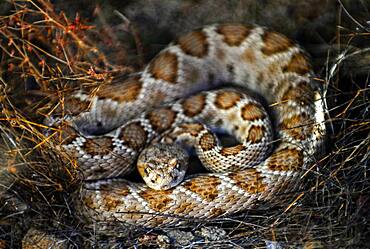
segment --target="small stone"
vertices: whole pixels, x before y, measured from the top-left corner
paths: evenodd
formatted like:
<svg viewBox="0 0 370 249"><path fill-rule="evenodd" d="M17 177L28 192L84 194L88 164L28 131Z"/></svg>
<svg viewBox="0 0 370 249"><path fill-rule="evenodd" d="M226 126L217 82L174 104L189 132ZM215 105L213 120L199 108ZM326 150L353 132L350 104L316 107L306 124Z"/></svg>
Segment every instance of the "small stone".
<svg viewBox="0 0 370 249"><path fill-rule="evenodd" d="M196 231L196 233L197 235L202 237L206 240L213 241L220 240L224 240L226 236L226 231L220 228L214 227L202 227L200 230Z"/></svg>
<svg viewBox="0 0 370 249"><path fill-rule="evenodd" d="M174 242L175 246L187 246L191 244L191 243L195 238L193 234L189 232L186 232L178 230L172 230L166 233Z"/></svg>
<svg viewBox="0 0 370 249"><path fill-rule="evenodd" d="M160 249L166 249L170 248L170 238L168 236L164 235L159 235L157 238L157 244Z"/></svg>

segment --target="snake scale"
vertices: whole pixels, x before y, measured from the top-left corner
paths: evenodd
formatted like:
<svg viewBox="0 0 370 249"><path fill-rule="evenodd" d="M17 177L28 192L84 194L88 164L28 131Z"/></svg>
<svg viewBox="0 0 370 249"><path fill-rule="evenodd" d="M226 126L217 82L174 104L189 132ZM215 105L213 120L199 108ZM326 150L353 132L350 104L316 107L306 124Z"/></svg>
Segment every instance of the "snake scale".
<svg viewBox="0 0 370 249"><path fill-rule="evenodd" d="M258 202L273 202L281 192L286 192L300 181L299 175L314 161L314 155L319 151L325 134L323 105L319 87L313 80L312 70L306 54L301 48L283 35L256 25L221 24L203 27L182 36L165 48L139 73L129 76L124 82L101 85L91 93L81 91L65 98L64 108L68 111L68 119L75 129L66 129L63 146L78 162L86 181L76 201L77 208L86 219L91 221L112 222L117 221L151 227L178 222L184 219L221 217L251 208ZM216 165L213 172L190 176L177 186L164 190L154 190L144 184L117 177L130 172L142 149L164 132L166 140L186 140L194 145L203 164ZM240 143L227 147L223 147L203 123L212 126L220 126L235 135ZM263 96L268 107L268 112L252 97L237 88L230 88L230 83L248 90L258 96ZM208 91L222 84L229 88Z"/></svg>

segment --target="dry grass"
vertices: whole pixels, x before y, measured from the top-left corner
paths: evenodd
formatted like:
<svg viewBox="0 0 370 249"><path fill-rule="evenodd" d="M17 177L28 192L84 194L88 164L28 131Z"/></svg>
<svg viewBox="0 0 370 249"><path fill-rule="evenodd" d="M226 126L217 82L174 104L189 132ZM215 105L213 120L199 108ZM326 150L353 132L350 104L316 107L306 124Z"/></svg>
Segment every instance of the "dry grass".
<svg viewBox="0 0 370 249"><path fill-rule="evenodd" d="M71 194L79 186L80 180L75 162L54 149L49 136L44 135L43 119L63 104L64 97L80 87L93 88L123 74L135 71L143 65L143 50L139 34L130 22L123 18L114 28L109 24L97 5L94 14L101 26L92 26L78 15L71 19L45 0L35 1L14 1L11 6L15 11L8 15L0 17L1 74L0 79L0 136L0 242L14 248L18 246L23 235L30 226L52 233L68 241L71 248L95 244L100 240L93 231L85 229L79 219L75 217L71 203ZM288 210L254 210L226 219L194 222L190 227L180 227L184 231L193 231L205 226L218 226L228 233L222 242L194 240L193 244L202 247L265 246L265 240L278 241L284 247L293 247L298 245L332 247L364 247L369 233L369 178L368 164L370 140L369 97L369 70L370 48L367 42L370 34L365 25L360 25L358 30L347 29L342 26L342 15L358 22L340 3L336 35L333 39L320 80L326 85L328 138L325 155L318 162L304 177L305 184L300 192L294 193ZM175 230L169 227L162 230L147 230L140 228L129 228L116 224L124 239L116 241L126 246L143 243L145 238ZM135 60L128 66L127 59L129 46L115 36L115 31L121 29L131 34L133 48L137 50ZM52 133L59 134L56 128Z"/></svg>

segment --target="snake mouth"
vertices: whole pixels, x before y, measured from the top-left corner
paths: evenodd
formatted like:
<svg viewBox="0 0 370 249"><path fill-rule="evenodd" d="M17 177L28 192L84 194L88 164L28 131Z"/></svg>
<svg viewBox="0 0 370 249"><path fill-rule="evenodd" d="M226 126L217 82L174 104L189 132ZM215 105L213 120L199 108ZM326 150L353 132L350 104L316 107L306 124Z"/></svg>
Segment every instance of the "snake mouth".
<svg viewBox="0 0 370 249"><path fill-rule="evenodd" d="M143 181L144 180L147 186L155 190L168 190L175 187L180 184L183 180L185 176L186 172L185 170L174 169L173 168L171 172L158 172L161 170L154 170L152 169L150 173L144 176L143 177Z"/></svg>

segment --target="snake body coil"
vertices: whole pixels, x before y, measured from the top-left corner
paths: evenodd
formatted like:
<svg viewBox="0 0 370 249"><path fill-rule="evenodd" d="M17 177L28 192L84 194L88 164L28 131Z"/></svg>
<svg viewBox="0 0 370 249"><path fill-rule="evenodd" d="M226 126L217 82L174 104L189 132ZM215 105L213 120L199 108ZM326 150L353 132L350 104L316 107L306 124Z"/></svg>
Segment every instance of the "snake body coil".
<svg viewBox="0 0 370 249"><path fill-rule="evenodd" d="M281 34L260 27L236 24L226 24L208 26L184 35L162 51L149 63L141 73L131 77L121 84L102 85L93 95L80 92L66 99L66 106L71 106L71 113L80 113L72 118L72 123L83 133L91 133L92 127L103 127L108 130L118 127L111 132L101 136L82 136L72 132L64 142L64 147L76 157L87 179L92 181L86 182L77 201L77 207L86 218L95 221L119 221L147 226L155 226L177 222L177 217L188 218L207 218L223 216L251 208L258 201L271 201L278 198L276 193L285 192L299 181L298 177L312 162L321 145L325 131L323 126L324 114L319 92L312 79L311 67L304 52L298 46ZM177 186L167 190L154 190L141 183L136 183L123 179L106 179L128 173L140 152L152 139L169 129L197 138L200 156L221 168L226 165L232 172L210 173L190 177ZM220 147L214 137L199 125L190 122L196 120L222 125L238 137L240 144L230 147ZM259 104L239 91L230 89L224 89L192 95L196 92L209 89L229 82L248 89L264 97L274 118L272 126L265 118L266 113L257 108ZM267 149L261 149L261 144L271 144L272 133L270 126L276 129L272 153ZM183 99L154 109L164 102L168 103L182 97ZM251 163L245 163L243 157L250 157ZM244 120L250 121L246 126Z"/></svg>

